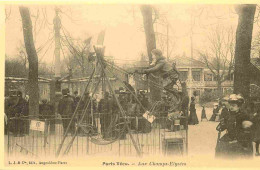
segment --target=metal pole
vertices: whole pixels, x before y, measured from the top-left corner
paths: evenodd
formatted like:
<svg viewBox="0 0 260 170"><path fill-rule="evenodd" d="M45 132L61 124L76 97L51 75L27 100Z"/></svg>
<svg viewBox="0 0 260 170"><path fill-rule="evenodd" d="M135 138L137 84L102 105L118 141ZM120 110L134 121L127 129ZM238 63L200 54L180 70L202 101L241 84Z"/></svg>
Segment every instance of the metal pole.
<svg viewBox="0 0 260 170"><path fill-rule="evenodd" d="M104 74L105 79L108 84L108 86L110 90L115 98L118 106L119 106L120 111L123 117L124 116L125 116L124 110L123 110L121 105L116 95L108 78L105 71L101 58L99 57L102 57L97 55L98 58L100 62L100 64L102 71ZM131 140L132 141L138 155L138 156L142 156L142 154L139 147L135 141L131 132L131 130L128 125L128 123L126 126L130 136Z"/></svg>
<svg viewBox="0 0 260 170"><path fill-rule="evenodd" d="M59 17L59 10L60 9L56 8L55 9L56 16L55 16L53 21L55 34L55 52L54 50L55 56L55 78L57 79L61 77L60 68L60 35L61 21Z"/></svg>
<svg viewBox="0 0 260 170"><path fill-rule="evenodd" d="M79 102L74 112L67 128L63 138L60 145L59 146L58 151L57 149L56 157L58 157L62 148L63 145L67 136L68 132L73 120L75 117L78 111L80 103L81 103L83 97L81 97ZM84 94L87 89L92 79L95 72L95 69L93 69L93 71L90 77L87 85L84 92Z"/></svg>
<svg viewBox="0 0 260 170"><path fill-rule="evenodd" d="M190 33L191 47L191 59L193 59L193 26L192 21L193 23L192 18L192 12L190 18L191 19L191 23L190 27L192 27L190 29L191 33Z"/></svg>
<svg viewBox="0 0 260 170"><path fill-rule="evenodd" d="M64 154L68 153L72 145L72 143L73 143L78 132L78 128L77 128L70 142L69 143L69 144L66 149L65 148ZM89 99L85 105L84 107L84 111L82 117L81 117L79 122L78 124L79 126L82 122L87 112L87 110L90 104L91 99ZM93 96L96 92L96 90L97 90L101 79L100 78L96 87L95 85L95 88L91 96L92 98Z"/></svg>
<svg viewBox="0 0 260 170"><path fill-rule="evenodd" d="M167 61L169 61L169 24L167 24Z"/></svg>

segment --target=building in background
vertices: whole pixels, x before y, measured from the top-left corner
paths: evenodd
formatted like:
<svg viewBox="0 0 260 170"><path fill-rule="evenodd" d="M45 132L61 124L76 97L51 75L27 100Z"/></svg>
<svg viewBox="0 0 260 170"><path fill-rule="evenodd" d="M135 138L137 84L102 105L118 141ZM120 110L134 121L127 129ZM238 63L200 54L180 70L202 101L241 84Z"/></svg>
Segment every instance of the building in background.
<svg viewBox="0 0 260 170"><path fill-rule="evenodd" d="M217 89L217 83L216 79L212 73L206 66L204 63L198 60L193 59L186 57L177 57L173 59L176 63L176 68L177 66L179 73L180 71L180 80L186 82L187 86L188 93L190 97L195 93L197 94L197 95L198 100L200 96L203 92L208 91L216 91ZM228 77L226 81L222 83L222 90L223 94L230 93L232 92L233 88L233 78L234 76L232 72ZM141 84L140 80L140 76L136 76L136 89L139 90L148 90L148 84L147 79L144 75L143 80ZM139 62L134 64L134 69L138 69L149 66L148 61L141 61ZM169 62L174 62L170 60Z"/></svg>
<svg viewBox="0 0 260 170"><path fill-rule="evenodd" d="M203 92L208 91L213 91L217 90L217 82L214 76L204 63L198 60L193 59L186 57L177 57L175 59L177 67L180 73L180 81L186 81L188 93L190 97L195 93L198 95L198 99ZM8 95L8 91L15 89L22 91L24 97L27 93L27 79L25 78L5 77L5 95ZM77 78L69 80L67 79L63 80L61 84L62 88L70 88L71 95L76 89L80 95L82 94L86 85L88 81L88 78L84 78ZM251 83L259 87L260 87L260 58L251 58ZM39 81L39 87L40 99L46 99L50 100L50 89L51 87L49 78L40 78ZM123 86L120 81L128 81L128 77L125 72L120 72L116 69L111 71L121 80L119 80L111 74L109 74L112 86L116 90ZM134 84L136 90L143 90L148 91L148 83L147 78L145 75L141 77L134 76L130 76L129 84ZM232 93L233 87L233 80L234 76L232 71L228 76L227 80L222 83L222 90L223 94ZM137 68L148 67L149 65L147 61L142 61L133 64L128 70L132 71ZM97 81L98 80L98 76L95 76L94 80ZM101 93L102 89L98 88L98 93ZM106 88L108 91L108 86Z"/></svg>
<svg viewBox="0 0 260 170"><path fill-rule="evenodd" d="M195 93L198 95L198 99L203 92L208 91L216 91L217 89L217 83L216 79L213 74L206 66L203 62L191 58L185 57L177 57L176 59L175 57L176 65L180 73L180 80L182 81L186 81L187 85L188 93L190 97ZM228 77L227 80L222 83L222 87L221 89L223 94L229 93L232 91L233 87L233 78L234 76L232 72L230 75L225 75Z"/></svg>

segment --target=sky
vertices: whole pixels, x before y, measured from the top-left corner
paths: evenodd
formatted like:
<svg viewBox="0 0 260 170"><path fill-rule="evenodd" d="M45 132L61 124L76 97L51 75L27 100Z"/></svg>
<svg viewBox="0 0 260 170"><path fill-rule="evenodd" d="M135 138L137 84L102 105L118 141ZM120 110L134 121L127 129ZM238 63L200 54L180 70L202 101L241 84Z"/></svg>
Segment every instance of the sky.
<svg viewBox="0 0 260 170"><path fill-rule="evenodd" d="M106 48L105 55L114 56L115 63L122 64L139 60L142 53L146 54L146 47L145 36L143 28L143 19L138 5L86 5L78 4L80 5L70 5L58 6L62 11L60 15L62 24L64 28L73 38L83 40L92 35L92 44L96 44L96 39L99 32L105 29L106 31L104 42ZM190 56L191 53L190 46L191 25L193 30L193 43L194 51L207 48L207 36L212 28L218 25L227 28L231 27L235 30L237 25L238 17L234 10L233 5L190 5L164 4L159 5L154 5L155 9L159 12L160 19L158 22L162 20L167 21L168 27L170 57L173 58L177 55L183 55ZM36 27L39 31L34 35L36 39L35 44L37 48L44 46L42 52L38 54L39 61L51 64L54 63L54 42L47 39L52 38L54 34L52 21L55 15L54 10L55 6L29 6L31 14L33 25L34 26L37 10L39 11L39 21ZM6 11L10 15L6 21L6 31L5 35L6 49L6 55L14 57L20 52L17 49L23 42L22 24L18 6L13 5L11 6L6 6ZM164 42L163 48L166 49L166 38L167 29L166 24L154 24L157 37L161 37L161 42ZM254 25L254 35L258 31L258 27ZM194 52L194 59L199 57ZM64 46L65 56L68 54ZM61 52L61 61L64 57ZM157 49L162 47L157 44ZM166 57L166 50L164 50L164 54ZM193 17L191 23L191 13ZM40 23L44 23L41 28Z"/></svg>

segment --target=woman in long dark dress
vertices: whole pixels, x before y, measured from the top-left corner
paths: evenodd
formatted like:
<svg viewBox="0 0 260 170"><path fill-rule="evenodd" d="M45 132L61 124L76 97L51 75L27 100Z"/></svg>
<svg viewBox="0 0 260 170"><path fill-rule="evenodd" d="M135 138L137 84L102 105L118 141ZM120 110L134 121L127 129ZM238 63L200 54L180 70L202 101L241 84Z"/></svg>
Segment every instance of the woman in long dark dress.
<svg viewBox="0 0 260 170"><path fill-rule="evenodd" d="M232 94L229 99L230 109L227 116L222 120L221 121L215 130L219 131L219 135L216 147L215 154L216 158L234 159L239 158L252 158L253 156L252 133L252 129L251 128L253 123L250 120L250 118L248 114L244 113L241 111L241 107L244 102L244 98L240 95ZM221 137L221 132L222 132L226 133Z"/></svg>
<svg viewBox="0 0 260 170"><path fill-rule="evenodd" d="M214 104L213 113L209 121L215 121L216 119L216 117L219 111L219 109L218 105Z"/></svg>
<svg viewBox="0 0 260 170"><path fill-rule="evenodd" d="M190 110L189 125L195 125L199 123L198 118L196 113L195 102L195 98L193 97L191 97Z"/></svg>
<svg viewBox="0 0 260 170"><path fill-rule="evenodd" d="M201 121L205 119L208 121L206 114L205 107L206 106L201 106L203 107L201 115Z"/></svg>

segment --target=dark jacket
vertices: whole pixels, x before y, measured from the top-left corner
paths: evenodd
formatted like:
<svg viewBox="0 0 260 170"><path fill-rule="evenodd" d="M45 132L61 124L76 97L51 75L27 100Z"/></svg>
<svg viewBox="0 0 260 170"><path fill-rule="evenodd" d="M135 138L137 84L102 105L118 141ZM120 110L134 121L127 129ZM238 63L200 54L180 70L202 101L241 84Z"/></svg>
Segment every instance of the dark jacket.
<svg viewBox="0 0 260 170"><path fill-rule="evenodd" d="M108 114L112 113L112 106L113 108L112 100L108 98L103 98L105 99L101 99L99 102L98 107L98 112L102 113L106 113Z"/></svg>
<svg viewBox="0 0 260 170"><path fill-rule="evenodd" d="M70 96L63 96L63 98L59 101L58 108L58 113L62 116L69 116L73 114L74 110L74 101L72 97Z"/></svg>
<svg viewBox="0 0 260 170"><path fill-rule="evenodd" d="M220 119L224 119L228 116L229 112L229 111L224 105L221 111L220 118Z"/></svg>
<svg viewBox="0 0 260 170"><path fill-rule="evenodd" d="M166 61L165 58L161 57L163 58L159 58L156 62L154 66L148 69L144 69L145 73L151 73L158 72L163 76L161 77L165 78L169 76L173 77L178 78L179 74L179 73L176 68L177 67L173 68L172 64Z"/></svg>
<svg viewBox="0 0 260 170"><path fill-rule="evenodd" d="M40 115L40 119L54 119L54 108L51 104L45 103L44 104L40 104L39 108L39 112L41 116Z"/></svg>
<svg viewBox="0 0 260 170"><path fill-rule="evenodd" d="M27 101L21 97L19 99L18 97L14 103L12 103L9 101L14 99L8 99L5 104L5 112L10 119L10 117L19 116L28 116L29 112L29 106Z"/></svg>
<svg viewBox="0 0 260 170"><path fill-rule="evenodd" d="M230 112L229 113L224 119L224 121L220 123L220 130L222 131L227 130L227 133L228 139L232 140L236 140L240 142L250 142L252 139L252 129L246 129L242 128L242 122L248 120L249 122L250 118L249 115L245 114L240 111L238 113Z"/></svg>

